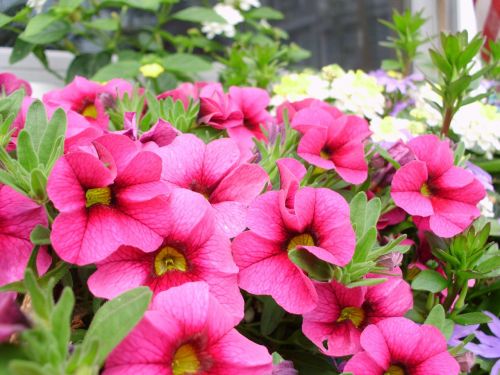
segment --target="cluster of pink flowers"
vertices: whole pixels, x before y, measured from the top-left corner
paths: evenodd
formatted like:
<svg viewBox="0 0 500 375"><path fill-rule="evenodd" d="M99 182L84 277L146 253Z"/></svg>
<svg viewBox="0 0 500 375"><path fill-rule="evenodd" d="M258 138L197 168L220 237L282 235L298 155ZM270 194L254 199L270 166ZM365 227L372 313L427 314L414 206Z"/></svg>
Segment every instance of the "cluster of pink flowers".
<svg viewBox="0 0 500 375"><path fill-rule="evenodd" d="M366 182L370 170L364 153L371 133L366 119L345 113L324 102L313 100L282 104L274 117L268 111L269 97L265 89L232 87L225 93L220 84L185 84L160 96L182 101L187 108L190 100L199 102L198 124L227 132L227 137L206 142L192 134L183 134L161 119L147 132L139 134L136 113L126 113L123 130L113 132L107 112L123 94L132 95L132 85L122 80L113 80L103 85L78 77L68 87L46 94L43 101L50 116L58 106L65 110L68 120L65 153L56 163L48 179L47 195L59 213L51 225L51 244L59 259L80 266L95 264L97 268L88 280L88 287L95 297L110 299L131 288L146 285L154 292L153 302L140 323L113 352L105 364L104 374L271 374L273 359L266 348L249 340L234 328L244 317L244 300L239 288L256 295L270 295L286 312L303 315L302 331L326 356L349 357L344 369L357 375L408 374L459 374L458 362L448 353L444 336L433 326L416 324L403 316L413 307L413 295L399 268L392 267L385 283L349 288L336 281L322 282L313 280L287 256L291 250L301 250L340 269L350 263L356 250L356 235L350 219L350 207L345 197L329 188L307 186L305 161L315 167L315 174L333 170L345 183L358 185ZM409 155L391 178L391 195L398 209L380 219L380 227L397 224L410 214L419 229L431 231L442 237L451 237L463 231L479 214L477 204L485 195L483 186L469 171L453 165L453 153L449 143L431 134L412 139L406 146ZM0 189L0 244L10 255L0 257L0 286L21 279L31 252L30 232L38 224L49 225L43 208L4 185ZM267 172L255 162L254 138L267 143L270 126L283 126L285 111L292 128L301 134L296 151L298 158L283 158L277 161L280 179L279 186L272 186ZM39 273L47 270L51 261L45 248L38 254ZM28 104L24 105L15 123L19 131L25 121ZM370 273L366 279L382 277ZM27 95L25 104L34 101Z"/></svg>

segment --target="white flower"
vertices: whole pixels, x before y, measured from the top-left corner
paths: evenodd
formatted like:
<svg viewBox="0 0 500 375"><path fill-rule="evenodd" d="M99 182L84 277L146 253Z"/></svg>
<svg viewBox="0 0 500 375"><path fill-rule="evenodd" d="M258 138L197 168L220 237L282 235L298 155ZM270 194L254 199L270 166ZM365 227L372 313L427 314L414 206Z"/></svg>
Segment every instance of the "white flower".
<svg viewBox="0 0 500 375"><path fill-rule="evenodd" d="M343 111L347 111L370 118L375 118L384 112L385 98L382 93L384 88L378 84L375 78L368 75L360 70L352 71L347 72L334 79L331 84L330 97L335 99L334 105Z"/></svg>
<svg viewBox="0 0 500 375"><path fill-rule="evenodd" d="M41 12L43 7L46 2L46 0L28 0L27 2L27 6L34 9L36 13L40 13Z"/></svg>
<svg viewBox="0 0 500 375"><path fill-rule="evenodd" d="M460 108L454 116L451 124L451 128L456 134L460 135L462 141L467 149L485 154L486 157L491 159L496 151L500 149L500 113L495 106L484 104L480 102L475 102Z"/></svg>
<svg viewBox="0 0 500 375"><path fill-rule="evenodd" d="M489 218L494 218L494 205L492 201L490 200L488 196L487 196L481 200L478 205L478 207L480 211L482 216Z"/></svg>
<svg viewBox="0 0 500 375"><path fill-rule="evenodd" d="M416 91L410 92L410 96L415 100L414 108L410 111L410 115L418 119L423 120L430 126L434 127L442 124L442 117L440 112L434 107L429 103L429 101L438 103L439 105L441 102L441 98L432 88L428 83L423 84L425 85L420 85Z"/></svg>
<svg viewBox="0 0 500 375"><path fill-rule="evenodd" d="M257 8L261 6L261 4L259 0L225 0L225 4L235 7L239 7L241 10L245 11L249 11L252 7Z"/></svg>
<svg viewBox="0 0 500 375"><path fill-rule="evenodd" d="M409 133L408 130L410 126L410 121L405 119L401 119L390 116L387 116L383 118L377 117L373 118L370 123L370 130L373 132L372 137L373 141L378 142L384 141L387 142L395 142L399 140L407 141L409 137Z"/></svg>
<svg viewBox="0 0 500 375"><path fill-rule="evenodd" d="M232 6L223 4L218 4L212 9L220 16L225 19L226 23L212 22L206 22L202 23L201 31L206 34L208 39L212 39L218 35L224 35L229 38L234 37L236 32L235 25L242 23L244 19L240 12Z"/></svg>

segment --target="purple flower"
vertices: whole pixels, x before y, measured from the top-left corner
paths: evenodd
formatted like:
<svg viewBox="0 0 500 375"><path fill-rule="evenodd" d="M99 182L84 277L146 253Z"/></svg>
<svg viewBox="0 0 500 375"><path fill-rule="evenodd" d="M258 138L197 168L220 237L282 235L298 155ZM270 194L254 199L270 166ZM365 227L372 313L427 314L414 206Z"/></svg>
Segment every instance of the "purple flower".
<svg viewBox="0 0 500 375"><path fill-rule="evenodd" d="M8 341L12 334L20 331L24 329L29 325L26 319L15 302L16 294L11 292L7 293L0 293L0 343Z"/></svg>
<svg viewBox="0 0 500 375"><path fill-rule="evenodd" d="M474 174L476 178L480 181L484 188L489 191L494 191L494 188L492 184L492 176L487 172L478 166L470 162L466 162L465 168Z"/></svg>
<svg viewBox="0 0 500 375"><path fill-rule="evenodd" d="M456 324L454 327L454 330L452 335L448 341L448 345L451 346L457 346L461 344L461 340L466 337L472 334L476 335L479 324L474 325L470 325L464 326Z"/></svg>
<svg viewBox="0 0 500 375"><path fill-rule="evenodd" d="M475 354L484 358L492 359L496 359L500 358L500 319L493 314L487 311L482 312L491 318L491 322L487 324L493 335L488 335L480 331L476 332L476 337L480 344L474 343L468 343L465 348ZM498 375L500 370L500 360L497 360L491 371L490 375Z"/></svg>
<svg viewBox="0 0 500 375"><path fill-rule="evenodd" d="M374 71L369 74L377 79L377 83L385 87L385 91L388 93L392 93L398 91L402 93L402 94L406 94L408 90L416 88L414 81L422 80L421 74L417 73L404 77L400 78L389 75L386 71L381 69Z"/></svg>
<svg viewBox="0 0 500 375"><path fill-rule="evenodd" d="M294 368L293 363L294 362L288 361L284 361L280 363L273 366L273 370L271 375L298 375L298 371Z"/></svg>

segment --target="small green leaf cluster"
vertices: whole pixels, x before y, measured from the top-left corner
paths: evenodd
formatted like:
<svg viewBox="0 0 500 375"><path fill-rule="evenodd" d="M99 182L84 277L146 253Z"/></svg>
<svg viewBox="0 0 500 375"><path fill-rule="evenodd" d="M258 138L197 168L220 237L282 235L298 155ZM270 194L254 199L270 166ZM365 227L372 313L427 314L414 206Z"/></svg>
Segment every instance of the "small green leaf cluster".
<svg viewBox="0 0 500 375"><path fill-rule="evenodd" d="M57 109L48 121L45 108L40 101L35 101L29 108L26 119L26 126L17 134L17 145L15 155L6 151L5 147L11 139L13 132L11 128L14 117L12 109L19 105L19 94L15 93L9 97L0 99L0 108L6 107L5 113L11 113L4 119L0 112L0 136L4 147L0 147L0 162L3 168L0 172L0 182L10 186L20 193L24 194L40 204L45 204L48 200L46 193L47 179L57 159L64 153L64 140L66 129L66 115L62 109Z"/></svg>
<svg viewBox="0 0 500 375"><path fill-rule="evenodd" d="M54 298L54 286L57 280L50 278L46 284L37 279L33 271L29 267L25 274L24 283L26 287L25 305L29 306L26 311L33 326L21 333L21 346L10 345L11 349L17 352L15 358L8 363L8 369L12 375L67 375L71 374L86 375L92 375L97 374L105 359L113 349L131 330L141 319L149 304L152 294L148 288L140 287L126 292L106 303L97 311L84 337L80 342L76 342L71 333L71 322L75 300L74 293L70 287L65 287L56 302Z"/></svg>

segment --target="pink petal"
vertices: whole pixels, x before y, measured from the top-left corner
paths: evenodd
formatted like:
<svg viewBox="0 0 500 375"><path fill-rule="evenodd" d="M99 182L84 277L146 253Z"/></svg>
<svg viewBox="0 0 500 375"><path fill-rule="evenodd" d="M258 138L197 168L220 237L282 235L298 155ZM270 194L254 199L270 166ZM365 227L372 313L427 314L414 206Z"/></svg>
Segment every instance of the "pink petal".
<svg viewBox="0 0 500 375"><path fill-rule="evenodd" d="M391 317L404 316L413 306L413 296L409 284L399 277L390 277L387 281L381 284L375 285L367 288L366 299L367 303L370 307L370 311L368 315L370 323L374 323L386 317Z"/></svg>
<svg viewBox="0 0 500 375"><path fill-rule="evenodd" d="M399 169L394 175L392 183L391 195L396 205L402 208L411 215L424 216L429 216L434 213L431 201L428 197L424 196L420 191L422 187L427 181L428 176L426 166L422 161L412 161Z"/></svg>
<svg viewBox="0 0 500 375"><path fill-rule="evenodd" d="M246 229L247 206L239 202L225 201L227 202L216 203L212 205L214 209L215 218L217 226L221 232L225 233L228 238L233 238Z"/></svg>
<svg viewBox="0 0 500 375"><path fill-rule="evenodd" d="M162 161L160 157L152 152L143 151L136 154L136 155L117 177L115 183L119 186L126 186L142 184L160 180L162 171Z"/></svg>
<svg viewBox="0 0 500 375"><path fill-rule="evenodd" d="M90 277L87 282L90 290L94 296L101 298L111 299L128 290L145 284L145 282L151 273L151 265L150 256L136 248L128 246L121 246L120 248L98 264L97 269Z"/></svg>
<svg viewBox="0 0 500 375"><path fill-rule="evenodd" d="M222 138L213 141L207 144L203 159L202 180L198 182L208 187L213 186L224 178L237 164L240 157L240 152L236 143L230 139L226 138Z"/></svg>
<svg viewBox="0 0 500 375"><path fill-rule="evenodd" d="M291 122L292 128L302 133L307 133L310 129L315 128L326 128L334 119L331 114L327 111L321 108L317 107L311 107L302 109L295 113Z"/></svg>
<svg viewBox="0 0 500 375"><path fill-rule="evenodd" d="M107 134L95 140L94 143L98 143L106 148L112 156L116 164L117 169L119 174L124 170L139 151L138 145L132 141L129 137L123 135L113 134Z"/></svg>
<svg viewBox="0 0 500 375"><path fill-rule="evenodd" d="M344 372L349 372L355 375L382 375L384 370L389 367L380 367L371 357L367 352L361 352L356 354L349 360L344 368Z"/></svg>
<svg viewBox="0 0 500 375"><path fill-rule="evenodd" d="M430 325L424 324L419 327L420 335L420 340L416 350L412 353L412 357L409 363L414 365L418 364L444 352L447 353L447 344L445 338L439 329L435 327Z"/></svg>
<svg viewBox="0 0 500 375"><path fill-rule="evenodd" d="M474 176L471 172L462 168L456 167L452 167L441 175L437 178L432 180L432 184L433 188L442 189L455 189L462 188L469 184L473 182Z"/></svg>
<svg viewBox="0 0 500 375"><path fill-rule="evenodd" d="M280 188L286 190L290 183L290 179L300 182L307 172L307 171L303 164L297 160L293 158L281 158L276 161L280 174Z"/></svg>
<svg viewBox="0 0 500 375"><path fill-rule="evenodd" d="M445 351L428 359L412 369L410 374L414 375L443 374L452 375L458 375L460 372L460 367L456 359L447 352Z"/></svg>
<svg viewBox="0 0 500 375"><path fill-rule="evenodd" d="M301 314L311 310L316 306L317 300L317 295L311 280L306 277L301 270L288 259L287 253L283 253L275 256L268 257L246 267L241 267L235 254L235 261L240 268L239 281L240 287L253 294L266 295L271 295L276 301L281 306L288 312L296 314ZM252 246L246 248L246 251L252 252L260 251Z"/></svg>
<svg viewBox="0 0 500 375"><path fill-rule="evenodd" d="M480 211L473 205L455 201L436 198L432 200L435 213L430 219L429 223L432 231L440 237L449 238L454 236L460 233L464 230L471 224L473 220L480 216Z"/></svg>
<svg viewBox="0 0 500 375"><path fill-rule="evenodd" d="M257 197L250 206L247 213L247 226L254 232L260 236L277 241L284 241L287 237L288 234L284 224L280 210L280 193L277 191L271 191Z"/></svg>
<svg viewBox="0 0 500 375"><path fill-rule="evenodd" d="M319 155L326 144L327 138L326 134L326 130L322 129L310 129L301 139L297 151L298 155L310 163L318 167L329 170L333 168L334 166L333 162L329 159L325 159Z"/></svg>
<svg viewBox="0 0 500 375"><path fill-rule="evenodd" d="M414 356L414 352L420 350L419 344L421 337L421 332L418 325L411 320L401 317L396 317L383 320L376 324L384 338L391 356L391 360L396 363L411 363ZM362 337L362 347L369 352L372 357L374 357L370 349L366 347Z"/></svg>
<svg viewBox="0 0 500 375"><path fill-rule="evenodd" d="M449 141L441 141L437 136L428 134L430 135L424 135L414 138L408 142L408 146L412 149L417 159L425 162L430 177L439 177L453 166L453 153L450 148Z"/></svg>
<svg viewBox="0 0 500 375"><path fill-rule="evenodd" d="M215 191L211 194L210 199L211 203L216 203L226 201L235 201L247 204L249 204L261 193L269 179L268 175L261 167L256 164L242 164L236 168L220 182Z"/></svg>
<svg viewBox="0 0 500 375"><path fill-rule="evenodd" d="M476 206L482 198L483 199L486 195L485 189L479 180L474 179L471 183L463 187L455 189L441 190L438 191L437 195L439 198L456 201L467 203Z"/></svg>
<svg viewBox="0 0 500 375"><path fill-rule="evenodd" d="M386 369L388 368L391 362L391 353L392 347L389 349L384 335L379 327L375 324L371 324L366 327L363 331L360 338L360 342L363 349L368 353L371 359L379 368Z"/></svg>
<svg viewBox="0 0 500 375"><path fill-rule="evenodd" d="M172 189L166 182L162 181L153 182L138 184L122 188L117 188L113 191L115 195L114 196L117 204L121 206L126 205L131 202L139 202L149 200L154 198L160 195L167 196L169 195Z"/></svg>
<svg viewBox="0 0 500 375"><path fill-rule="evenodd" d="M172 183L180 187L189 188L193 181L198 181L201 179L204 161L205 145L202 140L191 134L187 134L179 136L168 146L160 148L158 152L163 161L163 178L167 181Z"/></svg>
<svg viewBox="0 0 500 375"><path fill-rule="evenodd" d="M265 346L259 345L249 340L234 329L232 329L210 348L210 352L215 361L214 365L209 371L214 374L243 375L270 374L272 371L272 358Z"/></svg>
<svg viewBox="0 0 500 375"><path fill-rule="evenodd" d="M360 142L351 142L335 150L331 156L331 159L334 165L334 168L340 176L341 178L350 183L355 184L361 184L366 180L368 173L368 167L364 155L364 144Z"/></svg>

